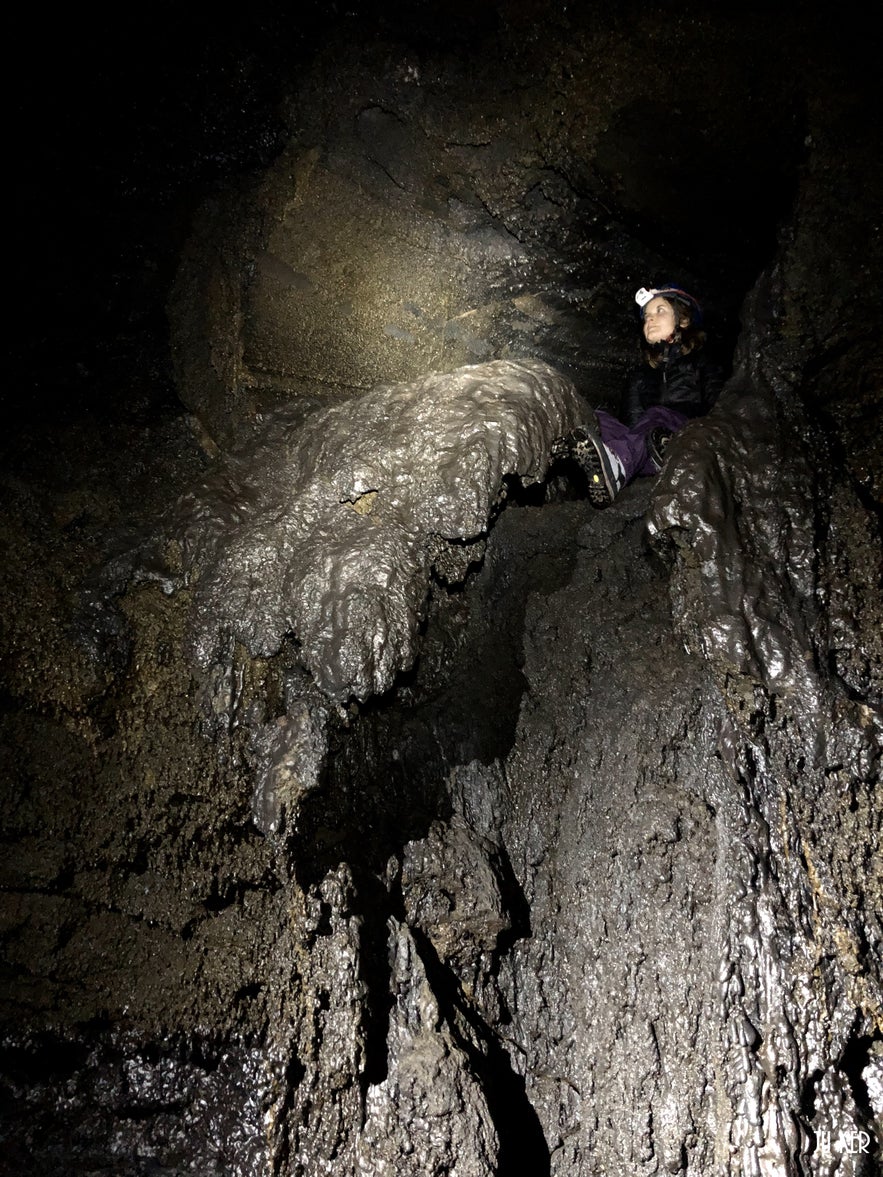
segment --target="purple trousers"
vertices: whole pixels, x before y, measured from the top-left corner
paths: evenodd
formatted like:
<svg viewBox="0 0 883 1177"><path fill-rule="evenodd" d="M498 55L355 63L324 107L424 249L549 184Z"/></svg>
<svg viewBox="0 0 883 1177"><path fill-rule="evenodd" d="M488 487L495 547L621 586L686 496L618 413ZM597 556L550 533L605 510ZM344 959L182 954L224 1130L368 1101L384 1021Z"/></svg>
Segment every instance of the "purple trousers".
<svg viewBox="0 0 883 1177"><path fill-rule="evenodd" d="M648 454L647 437L651 430L660 427L676 433L689 421L684 414L662 405L655 405L650 407L632 427L627 426L611 415L602 410L595 410L603 443L620 459L624 468L627 482L639 475L649 475L657 473L657 468Z"/></svg>

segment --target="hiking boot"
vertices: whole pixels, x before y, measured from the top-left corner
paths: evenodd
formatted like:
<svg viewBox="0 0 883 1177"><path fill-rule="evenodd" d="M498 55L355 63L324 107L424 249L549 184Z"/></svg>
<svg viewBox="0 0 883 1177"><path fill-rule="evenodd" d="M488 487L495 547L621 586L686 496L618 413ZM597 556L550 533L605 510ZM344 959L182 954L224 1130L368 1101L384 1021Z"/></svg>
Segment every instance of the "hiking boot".
<svg viewBox="0 0 883 1177"><path fill-rule="evenodd" d="M647 445L649 457L656 467L657 471L661 470L665 461L667 446L674 435L673 431L664 427L656 427L650 431L647 437Z"/></svg>
<svg viewBox="0 0 883 1177"><path fill-rule="evenodd" d="M552 462L576 458L577 447L583 445L587 432L581 428L576 428L567 434L557 438L553 441L550 452Z"/></svg>
<svg viewBox="0 0 883 1177"><path fill-rule="evenodd" d="M568 453L580 466L586 475L588 495L592 505L598 508L604 508L610 505L625 483L625 473L619 458L604 443L598 433L586 426L574 430L568 436L569 448Z"/></svg>

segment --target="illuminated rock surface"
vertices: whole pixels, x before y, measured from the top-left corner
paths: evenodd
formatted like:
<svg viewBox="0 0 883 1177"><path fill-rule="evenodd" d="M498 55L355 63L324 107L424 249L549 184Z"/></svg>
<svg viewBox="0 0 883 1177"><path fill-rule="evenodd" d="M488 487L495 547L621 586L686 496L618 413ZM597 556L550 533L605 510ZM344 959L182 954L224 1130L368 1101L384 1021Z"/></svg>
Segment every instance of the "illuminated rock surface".
<svg viewBox="0 0 883 1177"><path fill-rule="evenodd" d="M84 197L125 192L131 224L89 211L62 253L52 233L62 181L23 180L38 210L16 292L58 310L53 352L42 323L12 341L31 364L4 452L3 672L1 1172L85 1175L580 1177L865 1177L879 1168L883 1095L880 839L881 666L879 310L869 292L880 269L880 152L860 30L760 14L660 16L630 4L595 19L510 2L494 18L456 2L407 34L397 13L361 24L347 11L291 64L284 23L266 25L261 58L232 25L180 31L179 91L150 74L131 106L65 44L71 86L57 110ZM713 414L678 437L663 475L631 485L607 512L594 512L564 467L546 471L549 442L587 402L611 405L632 354L628 296L650 273L701 278L712 322L737 343L732 379ZM178 401L168 384L155 300L169 288ZM282 76L283 126L259 121L260 97ZM197 152L168 130L189 120L206 134ZM185 244L179 201L200 210ZM120 137L98 132L122 102ZM74 94L90 118L64 123Z"/></svg>
<svg viewBox="0 0 883 1177"><path fill-rule="evenodd" d="M436 562L443 575L456 554L447 553L446 544L461 544L462 580L469 563L469 545L484 535L510 477L528 486L546 477L552 442L585 419L586 408L569 379L538 361L494 361L375 391L303 418L271 417L251 445L220 464L220 470L184 501L184 580L194 582L196 655L205 668L217 659L231 635L256 656L276 655L286 634L293 633L305 664L322 691L340 701L383 693L415 660L418 630L428 596L430 570Z"/></svg>

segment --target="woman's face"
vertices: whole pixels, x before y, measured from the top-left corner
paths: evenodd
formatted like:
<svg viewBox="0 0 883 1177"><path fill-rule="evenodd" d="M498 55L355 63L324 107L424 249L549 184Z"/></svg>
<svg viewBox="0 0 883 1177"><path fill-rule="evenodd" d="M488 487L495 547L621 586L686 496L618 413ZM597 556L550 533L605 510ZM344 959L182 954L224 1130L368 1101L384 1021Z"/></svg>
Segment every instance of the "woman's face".
<svg viewBox="0 0 883 1177"><path fill-rule="evenodd" d="M643 333L647 343L656 344L666 342L674 335L676 323L675 314L672 304L662 297L656 296L644 307Z"/></svg>

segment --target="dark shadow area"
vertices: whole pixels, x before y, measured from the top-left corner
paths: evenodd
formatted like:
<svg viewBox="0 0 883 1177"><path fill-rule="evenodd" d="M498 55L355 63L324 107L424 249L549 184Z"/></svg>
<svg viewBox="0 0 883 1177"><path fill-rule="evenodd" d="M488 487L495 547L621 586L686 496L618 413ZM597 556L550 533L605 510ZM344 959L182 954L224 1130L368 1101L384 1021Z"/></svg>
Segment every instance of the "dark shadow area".
<svg viewBox="0 0 883 1177"><path fill-rule="evenodd" d="M480 1082L500 1143L498 1177L548 1177L551 1171L550 1154L538 1116L526 1094L524 1078L513 1069L511 1060L495 1032L485 1024L472 1005L464 996L457 980L441 961L427 937L413 929L414 939L433 991L461 1048ZM457 1033L455 1012L472 1030L480 1046L462 1034Z"/></svg>
<svg viewBox="0 0 883 1177"><path fill-rule="evenodd" d="M398 890L393 898L375 873L360 872L354 879L356 887L356 909L362 920L360 943L361 977L365 984L366 998L363 1014L365 1030L364 1067L358 1079L364 1096L369 1085L378 1084L386 1079L388 1071L388 1048L387 1039L390 1015L395 999L390 982L389 937L389 919L392 915L401 920L405 919Z"/></svg>
<svg viewBox="0 0 883 1177"><path fill-rule="evenodd" d="M774 253L778 227L793 205L799 167L803 159L803 113L793 98L776 106L774 119L764 95L745 83L746 129L753 125L755 132L744 144L715 125L707 103L699 106L694 95L686 95L673 107L668 100L649 98L622 108L599 142L595 165L612 202L620 209L635 237L644 242L650 255L655 252L679 258L681 267L705 287L726 332L740 301Z"/></svg>
<svg viewBox="0 0 883 1177"><path fill-rule="evenodd" d="M378 873L406 841L423 837L431 821L449 817L448 776L452 768L476 760L486 765L504 760L513 744L525 683L521 668L525 607L531 594L553 594L569 580L577 556L567 533L576 523L575 517L512 505L499 518L494 533L497 540L481 568L468 578L465 588L451 591L437 585L432 592L419 662L390 694L365 704L349 729L340 731L331 754L327 788L307 798L300 815L294 858L303 884L316 883L342 859Z"/></svg>
<svg viewBox="0 0 883 1177"><path fill-rule="evenodd" d="M16 230L6 276L15 293L4 398L7 415L68 418L111 411L134 365L150 367L154 411L162 413L172 401L165 300L197 204L233 177L265 165L280 149L279 89L283 76L309 57L327 28L341 18L336 5L306 0L293 21L273 3L253 5L219 19L202 6L186 7L165 3L108 14L59 9L50 18L24 9L13 16L10 41L21 53L19 78L12 96L11 122L17 163L8 188Z"/></svg>
<svg viewBox="0 0 883 1177"><path fill-rule="evenodd" d="M883 1037L880 1033L872 1035L862 1035L851 1037L840 1063L840 1069L846 1077L860 1115L859 1121L851 1126L851 1130L864 1131L868 1139L856 1151L859 1162L864 1164L864 1169L857 1167L857 1173L862 1177L865 1173L869 1174L879 1172L881 1146L874 1130L878 1122L866 1076L874 1074L874 1063L880 1054Z"/></svg>

